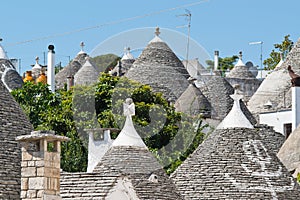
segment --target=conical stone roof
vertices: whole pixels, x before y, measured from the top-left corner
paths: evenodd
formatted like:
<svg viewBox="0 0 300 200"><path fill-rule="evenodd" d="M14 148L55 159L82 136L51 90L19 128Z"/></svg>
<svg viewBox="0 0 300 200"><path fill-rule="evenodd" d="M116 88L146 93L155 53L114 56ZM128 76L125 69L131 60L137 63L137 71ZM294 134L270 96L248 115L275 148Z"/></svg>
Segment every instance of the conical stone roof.
<svg viewBox="0 0 300 200"><path fill-rule="evenodd" d="M23 86L23 82L22 78L16 70L14 66L9 59L0 58L0 77L2 82L9 91L10 91L14 89L20 88Z"/></svg>
<svg viewBox="0 0 300 200"><path fill-rule="evenodd" d="M211 106L209 102L205 96L202 93L194 84L190 84L186 90L179 98L175 103L175 107L177 112L182 112L189 115L197 115L202 114L203 117L208 118L211 116Z"/></svg>
<svg viewBox="0 0 300 200"><path fill-rule="evenodd" d="M298 126L290 135L284 143L280 149L277 155L282 162L287 168L290 171L296 170L296 175L299 171L300 173L300 145L299 147L300 141L300 126Z"/></svg>
<svg viewBox="0 0 300 200"><path fill-rule="evenodd" d="M0 199L14 199L12 200L20 199L21 177L21 150L18 144L15 140L17 136L29 134L33 130L32 126L20 107L19 105L10 94L0 80Z"/></svg>
<svg viewBox="0 0 300 200"><path fill-rule="evenodd" d="M133 64L129 71L124 75L130 79L135 80L143 84L147 84L151 86L155 92L162 92L166 99L173 101L176 101L189 85L187 79L189 75L182 63L168 45L157 36L151 40L147 46Z"/></svg>
<svg viewBox="0 0 300 200"><path fill-rule="evenodd" d="M275 68L273 72L266 77L248 103L249 110L253 113L259 113L267 111L276 111L285 109L291 107L291 92L289 91L291 86L291 79L287 70L288 65L291 65L292 69L294 70L296 74L300 74L300 38L297 42L287 56L283 63ZM272 107L266 110L263 105L269 101L271 101Z"/></svg>
<svg viewBox="0 0 300 200"><path fill-rule="evenodd" d="M300 195L300 188L291 175L276 156L276 154L269 150L264 140L261 136L264 132L260 134L258 129L238 128L230 128L228 129L217 129L197 148L171 176L178 189L185 199L298 199Z"/></svg>
<svg viewBox="0 0 300 200"><path fill-rule="evenodd" d="M200 79L195 82L196 85L201 91L207 99L211 105L212 109L211 110L211 117L212 119L223 120L230 111L234 102L232 98L229 96L234 93L234 89L233 88L224 77L218 76L206 76L202 75ZM240 103L241 109L247 118L253 125L257 123L255 119L242 101L240 101Z"/></svg>
<svg viewBox="0 0 300 200"><path fill-rule="evenodd" d="M74 77L75 75L83 65L85 63L87 55L87 54L83 52L78 54L77 55L66 67L61 70L55 75L56 87L57 89L61 89L64 88L64 87L67 82L67 78L70 77Z"/></svg>
<svg viewBox="0 0 300 200"><path fill-rule="evenodd" d="M182 62L185 67L187 70L190 76L196 78L198 74L206 70L203 66L203 64L202 66L197 58L196 59L192 59L187 61L188 60L183 60Z"/></svg>
<svg viewBox="0 0 300 200"><path fill-rule="evenodd" d="M85 175L81 174L78 177L78 174L73 175L63 174L61 182L61 194L64 199L89 199L93 198L98 199L110 199L111 195L115 195L114 193L120 189L117 182L121 182L124 188L121 188L123 192L127 193L127 199L159 199L163 200L178 199L183 199L177 191L176 187L166 174L156 159L148 149L141 138L136 131L133 125L131 117L135 112L135 108L132 99L127 99L124 105L124 114L126 117L126 121L122 130L108 151L107 151L98 164L94 169L93 173L89 173ZM122 192L111 199L124 199L121 197ZM84 191L81 192L77 190L78 185L84 187Z"/></svg>
<svg viewBox="0 0 300 200"><path fill-rule="evenodd" d="M252 79L256 79L256 78L250 71L248 67L244 64L242 60L242 55L240 51L239 59L237 63L234 67L229 73L226 77L231 78L247 79L251 78Z"/></svg>
<svg viewBox="0 0 300 200"><path fill-rule="evenodd" d="M20 88L23 86L23 82L22 78L16 70L14 65L12 64L7 55L4 49L0 43L0 46L0 78L5 87L10 91L14 89ZM1 37L0 39L0 42L2 41Z"/></svg>
<svg viewBox="0 0 300 200"><path fill-rule="evenodd" d="M99 73L95 67L93 66L89 60L88 58L84 64L75 75L74 77L74 81L75 85L90 85L96 82L97 82L99 74Z"/></svg>

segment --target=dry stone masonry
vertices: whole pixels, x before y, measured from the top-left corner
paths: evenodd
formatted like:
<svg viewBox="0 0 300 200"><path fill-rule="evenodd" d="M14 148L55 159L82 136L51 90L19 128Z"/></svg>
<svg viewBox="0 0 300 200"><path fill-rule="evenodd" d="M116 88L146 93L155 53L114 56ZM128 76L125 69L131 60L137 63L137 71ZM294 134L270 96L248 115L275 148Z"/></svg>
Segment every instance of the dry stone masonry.
<svg viewBox="0 0 300 200"><path fill-rule="evenodd" d="M22 148L21 177L21 199L26 200L57 200L61 199L60 194L60 145L61 141L66 141L69 139L67 137L54 135L54 132L50 131L34 131L29 135L21 136L17 137L17 141L21 143Z"/></svg>

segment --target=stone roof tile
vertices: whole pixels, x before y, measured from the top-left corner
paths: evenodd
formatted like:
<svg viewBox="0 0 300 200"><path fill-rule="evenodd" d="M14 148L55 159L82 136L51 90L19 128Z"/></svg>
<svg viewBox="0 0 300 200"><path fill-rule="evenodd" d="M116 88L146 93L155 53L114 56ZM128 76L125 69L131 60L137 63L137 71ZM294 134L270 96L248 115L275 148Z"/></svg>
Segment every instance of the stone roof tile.
<svg viewBox="0 0 300 200"><path fill-rule="evenodd" d="M87 55L86 53L80 53L65 67L61 70L55 75L56 88L58 89L62 89L67 82L67 77L74 77L75 75L83 65L85 63Z"/></svg>
<svg viewBox="0 0 300 200"><path fill-rule="evenodd" d="M230 111L232 107L234 101L233 100L230 96L234 93L234 89L233 88L224 77L218 76L212 76L202 75L200 80L197 80L195 83L196 85L201 91L210 103L212 108L211 113L211 117L212 119L223 120L225 117ZM240 105L243 112L247 118L253 125L257 123L255 119L242 101L240 101Z"/></svg>
<svg viewBox="0 0 300 200"><path fill-rule="evenodd" d="M275 68L273 72L266 77L259 87L256 92L251 98L248 104L249 110L253 113L259 113L269 111L278 111L283 110L287 108L291 108L291 94L289 91L291 86L290 77L288 73L287 68L290 64L296 74L300 74L300 37L292 49L288 54L286 58L283 63ZM266 111L263 105L270 100L273 106Z"/></svg>
<svg viewBox="0 0 300 200"><path fill-rule="evenodd" d="M132 66L124 76L137 81L143 84L147 84L151 86L155 92L162 92L165 97L169 100L175 101L185 91L188 86L188 82L187 79L189 75L182 63L175 54L166 43L161 40L152 40L143 51L133 64ZM171 91L171 94L167 91Z"/></svg>
<svg viewBox="0 0 300 200"><path fill-rule="evenodd" d="M18 144L15 140L17 136L29 134L33 130L32 126L20 107L2 83L0 80L0 199L14 199L12 200L20 199L21 177L21 153L20 148Z"/></svg>
<svg viewBox="0 0 300 200"><path fill-rule="evenodd" d="M88 58L82 67L81 67L75 75L74 78L74 84L77 85L90 85L97 82L98 81L99 73L93 64L92 65Z"/></svg>
<svg viewBox="0 0 300 200"><path fill-rule="evenodd" d="M209 102L205 96L202 93L194 84L190 84L189 86L183 94L179 97L175 103L175 105L176 111L185 113L189 115L195 115L202 114L203 117L208 118L211 116L211 106Z"/></svg>
<svg viewBox="0 0 300 200"><path fill-rule="evenodd" d="M260 129L236 128L228 129L217 129L197 148L171 176L178 189L185 199L297 199L300 194L300 188L291 175L279 160L274 152L268 149L267 142L275 139L269 138L266 142L258 133Z"/></svg>

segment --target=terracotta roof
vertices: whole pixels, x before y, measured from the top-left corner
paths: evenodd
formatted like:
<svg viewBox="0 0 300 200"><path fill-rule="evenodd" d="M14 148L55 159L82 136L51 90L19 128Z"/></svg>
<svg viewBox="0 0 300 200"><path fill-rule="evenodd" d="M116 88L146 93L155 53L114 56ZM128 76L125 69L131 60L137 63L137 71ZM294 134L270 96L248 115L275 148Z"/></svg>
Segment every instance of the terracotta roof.
<svg viewBox="0 0 300 200"><path fill-rule="evenodd" d="M237 128L231 128L229 129L217 129L197 148L171 176L179 190L185 199L298 199L300 195L300 188L295 180L279 160L273 152L269 150L267 143L274 138L270 138L266 141L260 134L266 134L259 129Z"/></svg>
<svg viewBox="0 0 300 200"><path fill-rule="evenodd" d="M16 137L22 135L30 134L33 128L29 121L23 112L19 105L10 94L0 80L0 199L20 199L21 177L20 170L21 172L21 153L20 148L18 144L15 140Z"/></svg>
<svg viewBox="0 0 300 200"><path fill-rule="evenodd" d="M143 84L148 84L153 88L155 92L162 92L166 99L174 101L185 91L188 86L188 82L187 79L189 75L182 63L175 54L169 47L166 43L161 40L157 35L147 46L133 64L132 66L124 76L137 81Z"/></svg>

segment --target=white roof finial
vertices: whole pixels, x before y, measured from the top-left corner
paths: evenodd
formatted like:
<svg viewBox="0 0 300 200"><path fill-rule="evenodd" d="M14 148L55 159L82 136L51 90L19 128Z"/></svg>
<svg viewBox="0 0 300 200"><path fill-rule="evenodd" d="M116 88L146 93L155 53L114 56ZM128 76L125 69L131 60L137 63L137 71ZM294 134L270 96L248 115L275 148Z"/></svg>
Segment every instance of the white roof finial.
<svg viewBox="0 0 300 200"><path fill-rule="evenodd" d="M34 59L36 60L36 64L40 63L39 62L39 57L38 56Z"/></svg>
<svg viewBox="0 0 300 200"><path fill-rule="evenodd" d="M80 53L79 51L77 55L81 54L85 54L84 50L84 46L85 46L84 42L81 42L80 45L80 49L81 47Z"/></svg>
<svg viewBox="0 0 300 200"><path fill-rule="evenodd" d="M124 54L122 58L120 59L123 60L134 60L134 56L130 53L130 47L125 47L124 50Z"/></svg>
<svg viewBox="0 0 300 200"><path fill-rule="evenodd" d="M238 55L239 59L235 66L245 66L245 65L242 60L242 51L239 52L239 57Z"/></svg>
<svg viewBox="0 0 300 200"><path fill-rule="evenodd" d="M158 27L156 27L155 36L149 43L150 45L150 43L159 42L163 42L160 38L159 36L161 32L160 33L160 28Z"/></svg>
<svg viewBox="0 0 300 200"><path fill-rule="evenodd" d="M160 28L158 27L156 27L155 35L158 36L160 35Z"/></svg>
<svg viewBox="0 0 300 200"><path fill-rule="evenodd" d="M238 95L237 92L238 86L236 86L236 89L233 95L230 95L230 96L234 101L233 106L231 110L228 114L223 120L217 127L217 129L222 129L238 127L247 128L253 128L253 126L247 118L241 109L240 104L240 98L241 100L243 96L242 95Z"/></svg>
<svg viewBox="0 0 300 200"><path fill-rule="evenodd" d="M6 53L1 44L0 45L0 59L8 59L8 57ZM2 40L4 39L0 38L0 42L4 41Z"/></svg>
<svg viewBox="0 0 300 200"><path fill-rule="evenodd" d="M81 51L84 51L84 46L85 46L84 42L82 42L80 43Z"/></svg>
<svg viewBox="0 0 300 200"><path fill-rule="evenodd" d="M113 143L112 146L133 146L138 147L147 148L145 144L139 135L136 131L133 124L132 120L132 116L136 115L135 114L135 104L134 104L132 99L131 98L127 98L123 104L124 114L126 116L126 120L123 128Z"/></svg>

